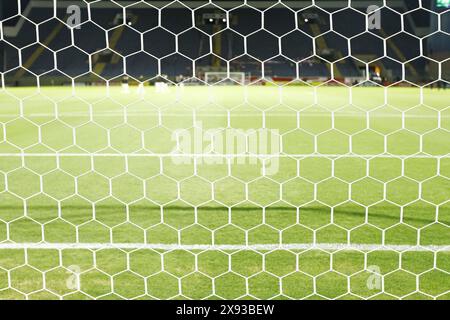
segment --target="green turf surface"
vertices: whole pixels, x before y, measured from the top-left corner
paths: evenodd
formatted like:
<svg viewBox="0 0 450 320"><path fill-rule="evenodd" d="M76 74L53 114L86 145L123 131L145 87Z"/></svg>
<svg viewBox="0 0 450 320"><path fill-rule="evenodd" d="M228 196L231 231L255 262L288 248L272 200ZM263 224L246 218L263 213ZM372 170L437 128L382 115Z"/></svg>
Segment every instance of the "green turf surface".
<svg viewBox="0 0 450 320"><path fill-rule="evenodd" d="M31 243L129 243L203 245L303 244L318 243L389 245L450 245L450 126L449 91L407 88L364 88L318 87L219 87L199 87L171 88L169 94L157 94L149 86L145 95L123 94L119 88L111 88L109 95L103 87L77 88L75 97L70 88L43 88L39 94L32 88L9 89L0 93L0 242ZM307 251L200 251L104 250L27 250L0 250L0 298L50 298L68 294L67 298L81 298L84 292L90 298L138 297L157 298L189 297L194 298L350 298L367 297L388 298L403 297L416 298L435 297L448 299L450 287L450 253L377 251L371 253L351 251L328 252L315 250ZM279 170L273 175L262 177L262 162L251 163L243 156L229 163L178 163L165 155L176 147L171 135L174 130L185 129L194 135L193 124L205 129L233 128L245 130L265 128L278 131L284 156L279 159ZM364 270L373 265L378 266L383 276L383 289L368 290L366 283L371 274ZM66 282L72 275L64 267L79 265L81 290L68 290Z"/></svg>

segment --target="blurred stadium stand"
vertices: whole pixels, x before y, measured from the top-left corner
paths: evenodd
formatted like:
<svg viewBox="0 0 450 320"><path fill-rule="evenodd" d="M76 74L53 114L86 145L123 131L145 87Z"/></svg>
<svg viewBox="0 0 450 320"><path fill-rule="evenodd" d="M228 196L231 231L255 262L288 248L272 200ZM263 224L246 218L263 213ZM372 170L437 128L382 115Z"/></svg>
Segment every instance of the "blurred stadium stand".
<svg viewBox="0 0 450 320"><path fill-rule="evenodd" d="M225 16L219 8L207 7L195 11L195 24L200 31L192 27L191 10L176 4L161 11L162 28L158 26L158 9L141 3L128 7L124 18L121 8L110 2L92 3L91 8L91 21L87 21L87 6L82 7L82 27L73 31L74 47L71 42L71 29L53 17L52 1L22 1L21 16L16 15L18 10L16 1L3 1L1 10L4 41L0 43L1 71L5 72L18 66L20 54L23 67L38 75L53 75L57 84L68 79L55 69L62 71L71 78L88 74L90 60L93 72L109 80L127 73L137 80L149 79L158 75L158 59L161 59L161 74L174 78L181 75L185 78L200 74L199 70L222 70L230 60L231 71L244 72L258 78L263 64L266 77L293 79L297 74L301 78L329 78L331 65L326 61L337 62L334 67L334 79L362 77L364 64L383 56L384 48L381 40L400 32L386 41L386 52L388 57L370 65L381 70L386 81L392 82L402 77L402 67L396 60L403 63L421 54L409 50L420 47L415 43L420 40L400 30L400 17L398 13L414 9L415 1L390 1L390 9L382 8L382 29L372 31L378 38L365 31L365 20L358 10L364 11L365 2L360 0L361 8L344 10L333 16L332 23L334 32L330 31L329 13L340 8L336 3L347 3L347 1L318 1L328 13L320 9L308 8L301 10L303 1L298 1L295 7L297 20L294 12L280 5L265 11L266 18L264 24L259 11L244 7L229 11L229 21L223 20ZM429 35L437 26L436 17L424 10L419 10L405 16L405 30L416 35ZM448 35L438 33L424 39L424 55L438 59L448 56L449 46ZM405 65L406 73L420 82L430 67L427 59L418 59ZM7 79L19 84L26 79L27 71L20 68L8 73ZM82 1L58 1L57 17L63 21L67 19L66 6ZM317 56L313 56L312 42L315 37ZM245 40L247 44L248 55L243 55ZM449 18L441 23L448 29ZM429 10L438 10L429 1ZM147 1L158 6L161 1ZM227 22L234 31L226 28ZM349 53L348 38L351 42ZM118 1L125 4L133 2ZM259 9L265 9L261 3ZM206 35L213 35L212 40Z"/></svg>

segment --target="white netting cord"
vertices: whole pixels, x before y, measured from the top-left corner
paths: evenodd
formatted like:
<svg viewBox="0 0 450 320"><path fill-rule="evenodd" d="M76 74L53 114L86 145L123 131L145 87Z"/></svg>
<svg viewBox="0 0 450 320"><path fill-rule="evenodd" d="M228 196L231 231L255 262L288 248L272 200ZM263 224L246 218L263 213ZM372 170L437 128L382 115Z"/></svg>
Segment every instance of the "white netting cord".
<svg viewBox="0 0 450 320"><path fill-rule="evenodd" d="M14 252L17 262L9 264L0 258L0 292L32 299L40 294L64 298L78 294L97 299L114 294L122 298L192 298L273 298L282 296L295 299L314 297L339 298L349 295L365 299L384 295L402 299L418 294L432 299L448 297L450 287L432 290L424 285L429 277L448 279L448 235L448 166L450 155L447 146L431 143L448 138L449 107L431 99L446 92L430 89L448 85L448 57L430 57L424 49L425 38L434 34L448 35L442 24L447 11L435 12L418 0L416 9L401 4L402 12L383 1L369 12L352 1L332 10L322 1L311 1L300 8L282 0L265 6L247 0L243 4L210 2L200 6L176 1L161 5L144 2L78 2L86 17L73 26L60 17L65 2L32 2L24 9L18 0L19 19L15 25L1 20L1 41L18 52L18 66L2 68L0 98L12 107L0 108L0 254ZM105 49L78 47L76 34L89 24L96 27L107 38ZM219 49L218 34L230 29L242 41L243 53L227 60ZM342 35L333 22L350 11L363 17L366 24L362 33ZM383 56L367 57L354 53L353 42L367 33L382 44ZM422 36L410 33L411 15L420 11L437 18L436 30ZM391 34L371 30L376 15L384 9L393 11L402 29ZM261 17L261 27L243 34L234 29L233 18L242 8ZM266 26L273 10L284 10L294 16L295 28L281 33ZM312 52L305 58L285 54L291 32L312 43ZM144 39L155 30L174 40L174 47L164 54L147 48ZM189 13L192 27L178 31L164 24L164 15L171 10L183 10ZM183 49L182 39L190 29L200 34L209 49L193 56ZM251 40L261 31L274 42L275 54L255 58ZM75 48L87 58L72 63L87 63L87 69L77 75L61 61L67 48ZM157 24L144 32L133 21L132 9L155 11ZM198 26L198 13L207 8L216 12L205 20L222 20L223 28L209 33ZM418 46L419 55L409 59L395 41L397 36L405 36ZM398 65L401 76L388 82L373 68L387 63ZM9 40L18 37L26 24L36 30L36 42L24 46ZM48 90L54 70L67 80L63 98ZM117 47L123 37L124 27L137 35L134 53ZM395 106L396 88L405 86L415 102L408 106ZM321 289L324 278L348 283L344 292ZM414 61L424 57L432 79L420 79ZM118 22L108 28L97 13L115 9ZM53 48L51 43L67 27L68 47ZM221 287L228 278L242 284L242 290L232 294ZM48 50L54 67L44 71L35 66ZM39 32L47 22L56 19L61 28L45 36ZM38 23L32 13L41 8L54 10L52 16ZM50 256L51 267L40 266L33 255L36 250ZM388 283L414 279L414 287L395 291ZM135 66L145 68L143 60L155 65L152 76L139 76ZM359 92L367 86L377 91L375 105ZM306 20L323 16L330 29L326 31ZM333 57L329 50L339 37L347 45ZM186 61L186 72L168 74L179 61ZM340 124L348 115L360 127L347 129ZM407 267L411 259L432 261L415 269ZM349 64L360 70L358 75L342 76ZM102 291L91 288L88 281L102 278ZM263 137L270 146L259 149L251 143ZM310 76L306 70L324 67L322 76ZM192 284L205 283L206 292L191 291ZM253 129L232 127L247 118ZM214 271L206 266L211 260L224 262ZM238 142L230 148L222 146L229 136ZM379 267L378 253L392 265ZM272 291L259 290L263 283L275 284ZM104 251L119 261L107 265ZM275 74L287 65L292 76ZM85 92L98 87L98 100ZM205 146L196 146L196 133L202 136ZM291 147L294 141L308 145L304 149ZM398 119L393 129L382 122ZM292 283L301 285L305 292L294 291ZM21 276L31 278L31 284L21 284ZM348 263L359 267L344 266L341 260L346 254ZM20 131L32 132L31 137L20 138ZM254 270L241 265L255 260ZM374 143L374 148L364 147L364 141ZM371 214L383 210L377 221ZM361 285L370 278L372 288ZM164 292L160 286L167 283L170 290ZM216 106L213 110L195 104ZM189 266L177 270L176 263ZM291 268L280 267L284 260ZM82 254L79 265L73 261ZM212 66L203 63L208 57Z"/></svg>

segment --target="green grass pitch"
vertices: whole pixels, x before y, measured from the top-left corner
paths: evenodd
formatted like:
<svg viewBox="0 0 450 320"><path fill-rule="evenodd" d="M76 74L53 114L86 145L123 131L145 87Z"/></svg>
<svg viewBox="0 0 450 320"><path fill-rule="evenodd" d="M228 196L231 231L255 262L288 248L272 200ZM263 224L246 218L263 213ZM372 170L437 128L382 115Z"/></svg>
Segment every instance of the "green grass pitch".
<svg viewBox="0 0 450 320"><path fill-rule="evenodd" d="M360 88L287 86L281 89L274 86L237 87L231 86L170 88L167 94L157 94L151 86L140 96L132 86L130 94L124 94L119 87L106 88L90 87L64 88L42 88L41 92L28 88L7 89L0 92L0 244L105 244L109 243L178 245L191 246L189 250L86 248L0 249L0 298L11 299L106 299L110 298L167 299L185 298L202 299L325 299L329 298L352 299L370 298L379 299L450 299L450 250L414 250L417 245L430 248L450 245L450 91L410 88ZM261 162L251 163L243 156L230 163L177 163L167 156L175 147L171 134L179 128L194 134L193 123L205 130L228 128L245 130L263 128L278 130L283 154L276 174L263 177ZM265 249L263 245L313 244L355 245L347 250ZM235 245L233 250L199 250L194 245ZM380 286L369 288L367 284L375 276L372 267L380 272ZM357 250L356 245L380 246L378 250ZM397 245L411 250L392 250ZM382 251L381 245L392 246Z"/></svg>

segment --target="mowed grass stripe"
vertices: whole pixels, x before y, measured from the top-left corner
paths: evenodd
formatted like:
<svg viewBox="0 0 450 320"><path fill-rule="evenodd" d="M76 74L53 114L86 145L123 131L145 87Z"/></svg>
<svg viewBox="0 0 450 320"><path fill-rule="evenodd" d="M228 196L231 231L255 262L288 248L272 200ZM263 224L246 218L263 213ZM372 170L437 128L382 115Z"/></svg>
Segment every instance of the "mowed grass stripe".
<svg viewBox="0 0 450 320"><path fill-rule="evenodd" d="M428 298L449 299L448 252L414 251L415 245L447 247L450 243L449 146L449 91L403 88L355 88L351 91L343 88L273 87L227 87L171 89L168 95L156 95L149 86L145 95L122 95L119 88L111 88L108 96L101 88L76 88L74 96L63 88L42 88L40 95L33 89L8 89L0 94L0 241L24 243L102 243L149 244L148 249L60 250L34 249L0 249L0 296L4 298L118 298L260 298L312 298ZM173 150L172 130L192 127L194 119L201 121L204 129L230 127L246 130L265 127L279 130L283 137L283 151L288 158L280 157L280 169L275 176L261 177L261 162L232 166L204 163L175 165L171 160L131 155L136 152L166 155ZM299 246L313 243L326 245L338 244L388 246L390 250L326 252L320 248L305 250L274 250L270 253L245 250L234 252L171 250L151 250L153 245L182 246L253 246L278 244ZM369 266L378 266L383 276L382 289L368 290ZM73 265L80 266L79 288L67 289L67 278L74 274L65 269ZM57 153L89 154L85 157L56 157ZM289 159L289 155L306 155L305 159ZM27 156L33 154L54 155L50 158ZM342 158L322 158L342 154ZM109 155L95 157L95 152ZM356 157L348 157L350 149ZM399 248L412 249L400 253Z"/></svg>
<svg viewBox="0 0 450 320"><path fill-rule="evenodd" d="M319 250L294 251L280 250L255 252L246 250L233 252L172 250L166 251L144 249L134 250L113 249L95 250L78 249L56 250L29 249L25 250L1 250L0 265L10 272L0 272L0 297L6 299L213 299L410 299L449 299L449 264L450 254L446 252L416 252L376 251L365 253L358 251L341 251L332 253ZM368 287L368 281L375 276L379 277L381 286Z"/></svg>

